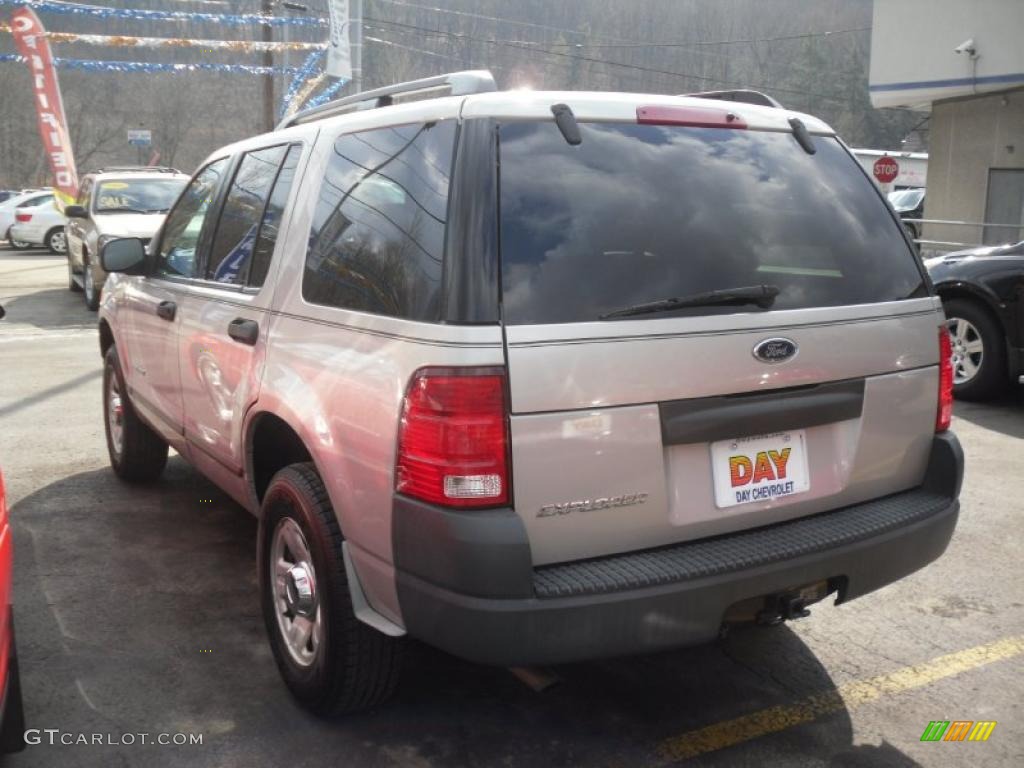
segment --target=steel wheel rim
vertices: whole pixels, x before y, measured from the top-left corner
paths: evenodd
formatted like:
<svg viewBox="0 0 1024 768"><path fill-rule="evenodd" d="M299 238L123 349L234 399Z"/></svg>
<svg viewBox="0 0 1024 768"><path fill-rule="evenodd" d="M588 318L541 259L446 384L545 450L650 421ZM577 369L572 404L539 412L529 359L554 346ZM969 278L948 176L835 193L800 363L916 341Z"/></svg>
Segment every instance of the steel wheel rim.
<svg viewBox="0 0 1024 768"><path fill-rule="evenodd" d="M111 370L108 379L107 410L107 420L112 449L116 456L120 457L123 446L124 416L124 405L115 371Z"/></svg>
<svg viewBox="0 0 1024 768"><path fill-rule="evenodd" d="M280 520L273 533L268 567L272 590L273 607L280 636L293 662L302 667L309 667L315 662L321 645L323 630L315 576L310 550L301 529L293 519L286 517ZM295 585L304 576L308 578L308 594Z"/></svg>
<svg viewBox="0 0 1024 768"><path fill-rule="evenodd" d="M984 344L980 333L974 325L965 319L953 317L946 322L951 337L952 349L952 362L955 385L961 385L970 382L978 375L984 360Z"/></svg>
<svg viewBox="0 0 1024 768"><path fill-rule="evenodd" d="M66 252L66 236L64 232L56 232L51 238L51 247L58 253L62 254Z"/></svg>

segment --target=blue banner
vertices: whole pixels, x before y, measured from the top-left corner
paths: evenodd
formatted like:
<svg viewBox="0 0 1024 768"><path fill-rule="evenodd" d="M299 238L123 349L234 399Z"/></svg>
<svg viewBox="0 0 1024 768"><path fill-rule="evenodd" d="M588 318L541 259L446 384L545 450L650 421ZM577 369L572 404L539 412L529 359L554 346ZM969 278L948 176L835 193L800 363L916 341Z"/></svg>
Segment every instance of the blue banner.
<svg viewBox="0 0 1024 768"><path fill-rule="evenodd" d="M162 11L74 5L48 0L0 0L0 6L27 6L37 11L46 13L103 18L115 18L154 21L190 21L237 25L257 24L276 27L288 26L328 27L328 20L317 17L288 17L266 16L259 14L220 14L179 11Z"/></svg>

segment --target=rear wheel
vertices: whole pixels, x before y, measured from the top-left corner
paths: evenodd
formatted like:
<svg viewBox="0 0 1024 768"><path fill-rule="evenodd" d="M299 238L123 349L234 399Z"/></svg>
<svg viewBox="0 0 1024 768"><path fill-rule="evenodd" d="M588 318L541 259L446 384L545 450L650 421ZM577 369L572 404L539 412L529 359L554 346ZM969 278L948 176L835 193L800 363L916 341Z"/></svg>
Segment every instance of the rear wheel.
<svg viewBox="0 0 1024 768"><path fill-rule="evenodd" d="M167 464L168 444L139 418L128 397L116 347L111 346L106 353L103 380L103 403L106 438L111 465L118 477L129 482L150 482L158 478Z"/></svg>
<svg viewBox="0 0 1024 768"><path fill-rule="evenodd" d="M67 253L67 241L65 231L63 227L59 227L51 230L47 234L45 238L45 244L51 253L61 255Z"/></svg>
<svg viewBox="0 0 1024 768"><path fill-rule="evenodd" d="M13 250L24 250L32 248L31 243L14 239L11 234L10 229L8 229L6 236L8 247Z"/></svg>
<svg viewBox="0 0 1024 768"><path fill-rule="evenodd" d="M986 399L995 395L1006 386L1007 378L1007 363L1004 337L996 319L984 308L975 302L962 299L953 299L944 303L945 311L953 348L954 394L961 399L970 400Z"/></svg>
<svg viewBox="0 0 1024 768"><path fill-rule="evenodd" d="M93 279L90 261L88 253L83 253L83 273L82 273L85 302L88 309L95 311L98 309L99 301L99 292L96 287Z"/></svg>
<svg viewBox="0 0 1024 768"><path fill-rule="evenodd" d="M311 463L290 465L276 474L267 489L262 506L258 566L264 619L274 657L286 685L302 705L317 714L337 714L368 709L390 697L397 684L403 645L400 640L386 636L359 621L354 615L342 551L342 536L323 483Z"/></svg>

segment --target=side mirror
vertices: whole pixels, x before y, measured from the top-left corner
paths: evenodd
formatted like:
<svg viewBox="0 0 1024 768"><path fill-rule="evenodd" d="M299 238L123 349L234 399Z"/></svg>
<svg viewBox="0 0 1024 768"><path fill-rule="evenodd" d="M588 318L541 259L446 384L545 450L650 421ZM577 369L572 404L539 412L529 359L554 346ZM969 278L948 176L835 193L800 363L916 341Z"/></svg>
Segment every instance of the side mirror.
<svg viewBox="0 0 1024 768"><path fill-rule="evenodd" d="M2 305L0 305L0 319L2 319L5 315L6 314L4 309Z"/></svg>
<svg viewBox="0 0 1024 768"><path fill-rule="evenodd" d="M137 238L118 238L105 243L100 249L100 263L103 270L109 273L122 273L132 275L142 275L145 271L146 250L141 240Z"/></svg>
<svg viewBox="0 0 1024 768"><path fill-rule="evenodd" d="M83 206L77 205L67 205L64 210L64 215L69 218L73 218L88 219L88 212Z"/></svg>

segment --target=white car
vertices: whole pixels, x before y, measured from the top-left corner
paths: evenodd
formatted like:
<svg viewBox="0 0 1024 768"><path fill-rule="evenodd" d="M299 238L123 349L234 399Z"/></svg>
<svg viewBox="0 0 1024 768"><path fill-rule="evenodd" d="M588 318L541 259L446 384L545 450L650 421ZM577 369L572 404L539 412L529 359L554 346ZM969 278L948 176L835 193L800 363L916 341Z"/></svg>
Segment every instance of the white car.
<svg viewBox="0 0 1024 768"><path fill-rule="evenodd" d="M53 191L37 190L32 192L22 193L0 203L0 236L7 241L10 248L17 249L30 247L29 243L12 241L10 230L15 223L16 212L22 208L35 207L45 202L53 200Z"/></svg>
<svg viewBox="0 0 1024 768"><path fill-rule="evenodd" d="M67 219L57 208L52 195L44 203L31 206L20 206L15 213L15 222L10 228L11 242L29 246L45 246L54 254L64 254L67 250L67 240L65 230Z"/></svg>

